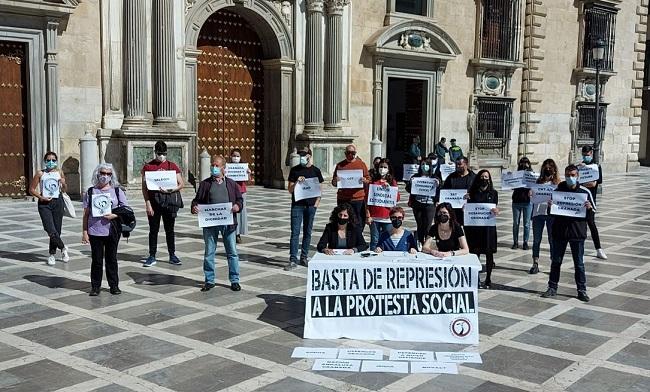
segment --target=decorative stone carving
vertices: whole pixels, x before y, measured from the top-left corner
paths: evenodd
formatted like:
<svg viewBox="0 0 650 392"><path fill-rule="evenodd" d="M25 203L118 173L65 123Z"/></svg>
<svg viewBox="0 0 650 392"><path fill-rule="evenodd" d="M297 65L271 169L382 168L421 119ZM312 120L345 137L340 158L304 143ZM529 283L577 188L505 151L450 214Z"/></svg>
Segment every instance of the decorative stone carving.
<svg viewBox="0 0 650 392"><path fill-rule="evenodd" d="M499 73L491 72L486 72L482 74L481 81L481 92L486 95L493 96L500 96L504 94L506 84L504 75Z"/></svg>
<svg viewBox="0 0 650 392"><path fill-rule="evenodd" d="M197 0L185 0L185 14L187 14L195 4Z"/></svg>
<svg viewBox="0 0 650 392"><path fill-rule="evenodd" d="M292 2L287 0L273 0L273 3L278 11L279 11L288 27L292 27Z"/></svg>
<svg viewBox="0 0 650 392"><path fill-rule="evenodd" d="M426 50L431 49L431 38L425 32L419 31L407 31L401 35L399 40L399 44L402 48L410 50Z"/></svg>

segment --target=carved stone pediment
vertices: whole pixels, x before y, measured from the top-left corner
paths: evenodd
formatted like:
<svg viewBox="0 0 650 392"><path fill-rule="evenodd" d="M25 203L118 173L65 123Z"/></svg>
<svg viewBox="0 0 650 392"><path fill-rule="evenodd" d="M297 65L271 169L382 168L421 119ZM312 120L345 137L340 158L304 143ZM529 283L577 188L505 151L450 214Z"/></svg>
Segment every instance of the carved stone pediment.
<svg viewBox="0 0 650 392"><path fill-rule="evenodd" d="M5 1L0 1L0 13L12 13L37 16L46 16L61 17L69 15L73 13L82 0L9 0Z"/></svg>

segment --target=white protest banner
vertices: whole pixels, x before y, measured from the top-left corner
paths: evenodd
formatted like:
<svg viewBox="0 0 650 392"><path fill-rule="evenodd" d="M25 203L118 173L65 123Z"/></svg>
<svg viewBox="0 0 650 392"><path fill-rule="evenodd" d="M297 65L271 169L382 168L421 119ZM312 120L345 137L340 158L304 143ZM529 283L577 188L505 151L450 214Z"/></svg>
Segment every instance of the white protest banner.
<svg viewBox="0 0 650 392"><path fill-rule="evenodd" d="M419 165L417 164L403 164L403 181L407 181L411 179L413 175L417 174L419 170Z"/></svg>
<svg viewBox="0 0 650 392"><path fill-rule="evenodd" d="M433 351L425 351L403 350L391 350L389 358L390 361L424 361L433 362L435 359Z"/></svg>
<svg viewBox="0 0 650 392"><path fill-rule="evenodd" d="M445 202L450 203L453 208L461 208L465 205L466 201L464 197L468 192L464 189L440 189L440 195L439 202L441 203Z"/></svg>
<svg viewBox="0 0 650 392"><path fill-rule="evenodd" d="M338 358L341 359L369 360L383 360L383 350L379 349L373 349L351 348L344 348L339 350L339 354Z"/></svg>
<svg viewBox="0 0 650 392"><path fill-rule="evenodd" d="M582 184L589 182L596 181L600 178L598 166L597 164L593 164L589 165L578 165L579 177L579 182Z"/></svg>
<svg viewBox="0 0 650 392"><path fill-rule="evenodd" d="M529 188L534 185L536 184L537 180L539 177L539 173L536 173L532 171L524 171L524 183L525 187Z"/></svg>
<svg viewBox="0 0 650 392"><path fill-rule="evenodd" d="M467 203L464 208L464 226L496 226L496 215L491 212L491 209L496 207L496 205L492 203Z"/></svg>
<svg viewBox="0 0 650 392"><path fill-rule="evenodd" d="M151 191L155 191L163 189L173 189L177 187L177 176L175 171L171 170L160 170L158 171L145 171L145 177L146 185L147 189Z"/></svg>
<svg viewBox="0 0 650 392"><path fill-rule="evenodd" d="M587 200L588 195L586 193L568 192L554 191L552 194L552 202L550 213L553 215L586 218L586 208L584 205Z"/></svg>
<svg viewBox="0 0 650 392"><path fill-rule="evenodd" d="M411 180L411 195L431 196L431 197L435 196L437 187L437 180L433 178L427 177L416 177Z"/></svg>
<svg viewBox="0 0 650 392"><path fill-rule="evenodd" d="M397 203L398 187L387 186L371 184L369 187L367 204L371 206L388 207L394 207Z"/></svg>
<svg viewBox="0 0 650 392"><path fill-rule="evenodd" d="M437 352L435 353L437 361L441 362L454 363L475 363L479 364L483 363L480 354L475 352Z"/></svg>
<svg viewBox="0 0 650 392"><path fill-rule="evenodd" d="M458 366L456 363L434 362L411 362L411 373L427 373L450 374L458 374Z"/></svg>
<svg viewBox="0 0 650 392"><path fill-rule="evenodd" d="M249 168L248 163L227 163L226 168L225 175L229 178L235 181L249 181L249 172L248 174Z"/></svg>
<svg viewBox="0 0 650 392"><path fill-rule="evenodd" d="M91 194L91 201L92 205L91 208L91 212L93 217L101 217L107 214L110 214L112 210L112 204L111 197L109 193L100 193L96 194Z"/></svg>
<svg viewBox="0 0 650 392"><path fill-rule="evenodd" d="M299 201L305 199L320 197L321 195L321 188L318 177L314 177L312 178L307 178L301 182L296 182L294 190L294 195L295 201Z"/></svg>
<svg viewBox="0 0 650 392"><path fill-rule="evenodd" d="M357 189L363 187L363 180L362 182L363 174L363 170L356 169L354 170L337 170L337 188L342 189Z"/></svg>
<svg viewBox="0 0 650 392"><path fill-rule="evenodd" d="M508 190L523 187L525 187L524 179L524 175L525 171L521 170L512 172L503 170L501 176L501 186L502 190Z"/></svg>
<svg viewBox="0 0 650 392"><path fill-rule="evenodd" d="M42 195L47 198L58 198L60 195L60 180L61 178L59 173L55 171L49 172L43 172L40 179L41 183L42 191Z"/></svg>
<svg viewBox="0 0 650 392"><path fill-rule="evenodd" d="M224 225L232 225L233 223L232 203L220 203L216 204L198 204L198 222L200 228Z"/></svg>
<svg viewBox="0 0 650 392"><path fill-rule="evenodd" d="M456 171L456 167L454 163L444 163L446 164L441 164L439 168L443 182L448 176Z"/></svg>
<svg viewBox="0 0 650 392"><path fill-rule="evenodd" d="M362 361L361 372L365 372L398 373L409 373L409 366L408 362L384 361Z"/></svg>
<svg viewBox="0 0 650 392"><path fill-rule="evenodd" d="M346 338L362 340L384 340L438 342L466 344L478 344L478 274L482 267L474 254L458 256L449 261L429 260L425 263L405 259L395 262L389 258L377 257L370 263L359 255L344 257L326 256L318 254L309 262L307 278L307 293L305 307L304 339L333 339ZM340 349L339 358L345 356Z"/></svg>
<svg viewBox="0 0 650 392"><path fill-rule="evenodd" d="M532 194L531 201L534 204L539 204L546 203L551 200L553 191L555 190L557 186L553 184L536 184L531 187Z"/></svg>
<svg viewBox="0 0 650 392"><path fill-rule="evenodd" d="M332 359L336 359L338 355L338 348L323 348L301 347L295 347L292 353L291 358L311 358Z"/></svg>
<svg viewBox="0 0 650 392"><path fill-rule="evenodd" d="M358 372L361 365L361 361L357 360L326 359L316 359L312 368L312 370L317 371L335 371Z"/></svg>

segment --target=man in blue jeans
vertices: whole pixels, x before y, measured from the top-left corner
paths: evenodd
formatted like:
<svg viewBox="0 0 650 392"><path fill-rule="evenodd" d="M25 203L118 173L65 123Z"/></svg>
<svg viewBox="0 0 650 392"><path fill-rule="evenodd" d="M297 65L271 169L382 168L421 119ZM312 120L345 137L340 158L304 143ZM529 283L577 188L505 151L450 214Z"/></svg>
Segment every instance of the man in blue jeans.
<svg viewBox="0 0 650 392"><path fill-rule="evenodd" d="M312 153L310 149L306 147L297 152L300 156L300 164L291 168L288 178L288 190L292 195L291 220L290 257L288 264L283 268L288 271L297 268L298 262L303 266L307 266L308 260L308 256L314 218L317 209L320 202L320 196L307 198L296 200L296 187L301 187L301 192L310 187L320 195L320 185L324 180L320 169L316 167L312 164ZM299 240L301 225L303 229L303 237L301 249L300 259L298 259L298 254Z"/></svg>
<svg viewBox="0 0 650 392"><path fill-rule="evenodd" d="M573 217L558 215L553 215L553 220L551 233L552 241L551 269L548 284L548 289L541 296L545 298L555 297L557 292L561 266L567 245L570 246L574 264L575 278L578 293L577 298L585 303L591 299L587 296L586 285L586 276L583 258L584 254L584 243L587 236L587 218ZM595 205L590 191L578 182L578 168L574 165L568 165L565 170L565 181L558 184L556 191L562 192L587 194L587 201L583 204L587 211L595 209Z"/></svg>
<svg viewBox="0 0 650 392"><path fill-rule="evenodd" d="M204 269L205 282L200 291L208 291L215 287L215 256L219 235L222 235L229 268L229 279L231 283L231 290L240 292L241 288L239 281L239 259L236 247L236 230L237 224L236 213L242 209L243 199L237 183L224 175L226 159L220 155L212 157L211 176L200 183L198 191L192 203L192 214L198 214L198 204L215 204L232 203L233 225L221 225L203 228L203 236L205 244L203 271Z"/></svg>

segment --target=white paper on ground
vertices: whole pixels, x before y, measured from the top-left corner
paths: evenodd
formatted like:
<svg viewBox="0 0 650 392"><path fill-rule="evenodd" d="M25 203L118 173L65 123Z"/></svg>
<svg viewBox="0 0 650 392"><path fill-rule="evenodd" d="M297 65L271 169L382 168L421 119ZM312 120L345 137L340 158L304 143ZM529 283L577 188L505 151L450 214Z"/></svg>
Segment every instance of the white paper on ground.
<svg viewBox="0 0 650 392"><path fill-rule="evenodd" d="M432 362L411 362L411 373L430 373L453 374L458 374L458 367L456 363Z"/></svg>
<svg viewBox="0 0 650 392"><path fill-rule="evenodd" d="M361 360L353 360L331 359L316 359L312 368L312 370L317 371L335 371L358 372L361 365Z"/></svg>
<svg viewBox="0 0 650 392"><path fill-rule="evenodd" d="M338 355L338 348L324 348L302 347L295 347L291 356L293 358L306 358L329 359L336 359Z"/></svg>
<svg viewBox="0 0 650 392"><path fill-rule="evenodd" d="M483 363L480 354L475 352L435 352L436 359L440 362L463 363Z"/></svg>
<svg viewBox="0 0 650 392"><path fill-rule="evenodd" d="M403 350L390 350L389 361L422 361L431 362L435 361L434 354L432 351L425 351Z"/></svg>
<svg viewBox="0 0 650 392"><path fill-rule="evenodd" d="M362 362L361 372L377 372L388 373L386 372L395 373L408 373L409 371L408 362L388 361L376 361L372 360L370 361L366 360Z"/></svg>
<svg viewBox="0 0 650 392"><path fill-rule="evenodd" d="M341 359L369 360L383 360L383 350L379 349L372 349L350 348L340 349L338 358Z"/></svg>

